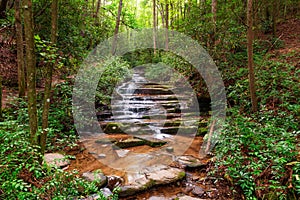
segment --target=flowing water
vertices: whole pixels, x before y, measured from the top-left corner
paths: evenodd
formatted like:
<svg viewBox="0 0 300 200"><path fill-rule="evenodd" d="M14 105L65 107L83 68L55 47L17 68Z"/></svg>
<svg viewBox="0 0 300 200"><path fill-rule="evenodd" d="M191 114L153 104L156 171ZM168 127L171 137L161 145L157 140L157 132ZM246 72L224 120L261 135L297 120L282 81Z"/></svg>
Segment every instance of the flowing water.
<svg viewBox="0 0 300 200"><path fill-rule="evenodd" d="M85 146L91 154L107 167L102 166L103 172L120 174L124 178L125 184L129 184L131 180L136 178L142 170L159 164L170 165L177 156L188 154L198 158L202 137L195 140L195 137L198 132L199 124L206 123L207 117L203 117L199 115L198 101L193 95L187 86L187 82L173 83L166 81L155 82L145 79L145 68L134 68L132 78L124 81L117 86L112 96L111 108L97 113L97 116L102 129L105 134L96 135L84 141ZM162 190L156 194L166 196L166 190ZM176 190L168 196L174 195ZM148 194L143 195L148 198Z"/></svg>

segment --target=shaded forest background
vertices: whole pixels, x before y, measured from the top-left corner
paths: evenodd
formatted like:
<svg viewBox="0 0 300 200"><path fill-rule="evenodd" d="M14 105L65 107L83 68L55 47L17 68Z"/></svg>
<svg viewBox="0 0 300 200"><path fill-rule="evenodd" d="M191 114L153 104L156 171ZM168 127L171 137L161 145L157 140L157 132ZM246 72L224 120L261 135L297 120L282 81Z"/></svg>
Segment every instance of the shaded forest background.
<svg viewBox="0 0 300 200"><path fill-rule="evenodd" d="M90 183L86 183L75 175L60 171L50 171L41 161L44 152L53 152L62 151L78 143L78 137L74 128L71 110L72 87L76 73L86 56L102 41L120 32L133 29L137 30L145 28L165 28L186 34L201 44L211 56L222 74L227 94L227 119L221 138L214 152L216 156L210 167L212 175L232 187L234 192L241 193L241 198L252 199L298 199L300 191L299 131L300 99L299 79L300 73L300 3L296 0L232 0L164 0L119 1L97 0L52 1L40 0L0 0L0 70L3 88L3 105L0 139L2 145L0 149L0 196L5 199L23 199L30 198L57 199L69 196L86 196L97 191L97 187ZM167 40L166 51L155 52L155 41L154 50L137 51L125 57L115 60L105 80L99 83L96 99L101 108L109 105L111 93L116 83L125 76L127 68L150 62L156 63L163 62L170 65L187 77L199 97L209 97L205 83L199 74L195 73L187 62L167 52ZM32 42L27 39L30 35Z"/></svg>

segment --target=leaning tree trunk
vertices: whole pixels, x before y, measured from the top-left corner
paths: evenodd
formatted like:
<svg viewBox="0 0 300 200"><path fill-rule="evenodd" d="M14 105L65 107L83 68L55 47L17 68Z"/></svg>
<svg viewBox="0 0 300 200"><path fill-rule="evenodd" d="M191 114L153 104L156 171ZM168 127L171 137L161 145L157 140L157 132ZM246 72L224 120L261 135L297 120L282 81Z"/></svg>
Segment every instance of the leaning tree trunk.
<svg viewBox="0 0 300 200"><path fill-rule="evenodd" d="M25 32L26 54L26 61L27 77L28 99L28 112L29 116L30 134L30 140L32 144L37 144L37 130L38 126L37 113L36 90L36 70L35 51L33 21L32 4L31 0L23 0L24 16L24 28Z"/></svg>
<svg viewBox="0 0 300 200"><path fill-rule="evenodd" d="M112 46L111 52L113 56L115 54L118 36L117 36L119 32L120 20L121 20L122 4L122 0L119 1L118 14L116 19L116 23L114 35Z"/></svg>
<svg viewBox="0 0 300 200"><path fill-rule="evenodd" d="M24 56L23 37L22 24L20 8L20 0L15 0L15 23L16 33L17 53L17 57L18 77L18 85L19 97L24 97L25 95L25 77L24 60Z"/></svg>
<svg viewBox="0 0 300 200"><path fill-rule="evenodd" d="M254 66L253 57L253 40L254 36L253 29L253 2L252 0L248 0L247 9L247 23L248 27L247 34L247 40L248 58L249 78L249 84L252 107L252 111L254 112L257 112L257 102L255 86Z"/></svg>
<svg viewBox="0 0 300 200"><path fill-rule="evenodd" d="M39 142L41 147L41 153L44 154L45 150L48 131L48 120L50 104L51 87L52 81L53 66L53 62L49 61L46 65L46 77L45 81L44 98L43 104L42 121L42 131ZM51 10L51 45L55 45L57 40L57 31L58 27L57 23L58 17L58 0L54 0L52 1Z"/></svg>

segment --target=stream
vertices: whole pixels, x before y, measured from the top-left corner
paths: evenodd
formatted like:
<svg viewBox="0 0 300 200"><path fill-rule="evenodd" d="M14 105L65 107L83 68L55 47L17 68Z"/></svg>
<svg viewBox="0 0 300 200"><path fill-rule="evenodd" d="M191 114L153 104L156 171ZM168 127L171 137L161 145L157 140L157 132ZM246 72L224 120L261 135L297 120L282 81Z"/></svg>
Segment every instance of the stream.
<svg viewBox="0 0 300 200"><path fill-rule="evenodd" d="M216 189L211 186L212 182L206 176L206 171L209 159L203 155L199 155L202 138L207 131L208 115L200 115L198 100L193 95L185 82L175 83L171 84L170 81L150 81L145 78L145 67L135 67L131 79L127 79L117 86L112 97L111 108L97 112L97 117L104 134L96 134L89 138L85 138L82 142L86 148L85 155L90 157L91 163L83 167L81 160L84 156L76 156L76 163L71 164L70 169L79 168L81 173L93 171L100 168L102 173L107 177L108 181L104 187L112 190L116 187L120 188L119 195L121 199L197 199L201 198L212 199L217 195Z"/></svg>

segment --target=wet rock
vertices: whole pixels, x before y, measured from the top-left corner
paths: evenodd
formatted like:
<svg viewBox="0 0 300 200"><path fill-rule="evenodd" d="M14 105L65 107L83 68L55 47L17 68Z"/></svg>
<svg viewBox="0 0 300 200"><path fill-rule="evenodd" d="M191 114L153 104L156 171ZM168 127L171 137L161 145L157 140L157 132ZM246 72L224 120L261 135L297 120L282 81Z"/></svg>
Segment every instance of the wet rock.
<svg viewBox="0 0 300 200"><path fill-rule="evenodd" d="M200 197L205 193L205 190L202 188L198 186L195 186L192 191L192 195L193 194Z"/></svg>
<svg viewBox="0 0 300 200"><path fill-rule="evenodd" d="M98 158L103 159L101 158L106 158L106 154L98 154Z"/></svg>
<svg viewBox="0 0 300 200"><path fill-rule="evenodd" d="M143 169L138 172L132 173L128 173L127 176L128 183L126 185L122 186L119 195L123 197L133 195L138 192L142 191L154 186L159 185L167 184L178 181L178 180L182 179L185 175L185 174L184 170L176 168L174 168L164 165L152 165L154 166L147 167Z"/></svg>
<svg viewBox="0 0 300 200"><path fill-rule="evenodd" d="M156 147L165 145L168 142L155 138L155 136L151 135L142 135L140 136L135 136L135 138L142 140L144 140L146 145L153 147Z"/></svg>
<svg viewBox="0 0 300 200"><path fill-rule="evenodd" d="M122 177L116 176L108 176L107 179L108 179L107 184L107 188L108 188L112 191L114 188L119 187L124 183L124 179Z"/></svg>
<svg viewBox="0 0 300 200"><path fill-rule="evenodd" d="M173 121L168 121L164 123L164 127L179 127L180 126L182 122L180 121L177 120Z"/></svg>
<svg viewBox="0 0 300 200"><path fill-rule="evenodd" d="M122 133L124 133L124 131L123 131L125 127L124 124L115 122L110 122L106 124L101 125L103 126L103 131L107 134Z"/></svg>
<svg viewBox="0 0 300 200"><path fill-rule="evenodd" d="M108 197L112 195L113 195L113 194L109 188L102 188L100 191L102 192L103 196L107 198Z"/></svg>
<svg viewBox="0 0 300 200"><path fill-rule="evenodd" d="M197 128L192 126L190 127L166 127L162 129L161 128L161 133L163 133L173 135L180 133L181 135L185 135L194 134L197 132Z"/></svg>
<svg viewBox="0 0 300 200"><path fill-rule="evenodd" d="M116 142L117 140L113 138L101 138L103 139L99 139L95 141L95 143L102 144L111 144Z"/></svg>
<svg viewBox="0 0 300 200"><path fill-rule="evenodd" d="M185 185L187 186L181 191L185 194L189 194L193 189L193 185L189 184Z"/></svg>
<svg viewBox="0 0 300 200"><path fill-rule="evenodd" d="M150 200L168 200L170 199L162 196L153 196L148 199Z"/></svg>
<svg viewBox="0 0 300 200"><path fill-rule="evenodd" d="M71 162L67 159L66 159L64 155L57 153L48 153L44 155L45 162L49 165L53 165L59 168L63 168L69 165L70 163Z"/></svg>
<svg viewBox="0 0 300 200"><path fill-rule="evenodd" d="M121 158L125 157L130 151L131 150L121 149L117 149L119 150L115 150L118 156Z"/></svg>
<svg viewBox="0 0 300 200"><path fill-rule="evenodd" d="M99 172L86 172L82 174L82 178L83 178L88 181L92 182L95 181L97 182L97 186L100 188L106 185L108 181L106 176L103 173Z"/></svg>
<svg viewBox="0 0 300 200"><path fill-rule="evenodd" d="M169 134L173 135L177 134L177 133L179 129L178 127L169 127L161 129L161 133Z"/></svg>
<svg viewBox="0 0 300 200"><path fill-rule="evenodd" d="M135 138L131 138L121 141L115 143L116 146L120 148L126 148L138 146L144 145L146 142L143 140L142 140Z"/></svg>
<svg viewBox="0 0 300 200"><path fill-rule="evenodd" d="M170 153L174 152L174 148L172 147L168 147L167 146L166 151Z"/></svg>
<svg viewBox="0 0 300 200"><path fill-rule="evenodd" d="M181 196L176 198L179 200L205 200L203 199L194 197L188 196Z"/></svg>
<svg viewBox="0 0 300 200"><path fill-rule="evenodd" d="M181 167L186 168L186 167L189 168L197 168L202 167L206 165L207 164L203 162L197 158L194 157L190 155L185 155L183 156L179 156L176 158L176 162L178 162Z"/></svg>
<svg viewBox="0 0 300 200"><path fill-rule="evenodd" d="M135 94L142 94L146 95L144 94L153 95L172 95L173 93L173 92L167 89L159 88L137 88L134 93Z"/></svg>

